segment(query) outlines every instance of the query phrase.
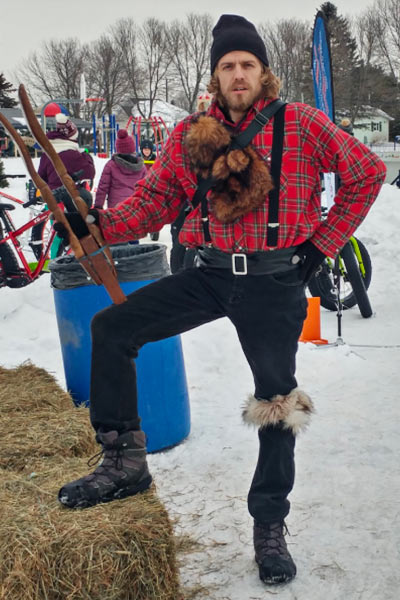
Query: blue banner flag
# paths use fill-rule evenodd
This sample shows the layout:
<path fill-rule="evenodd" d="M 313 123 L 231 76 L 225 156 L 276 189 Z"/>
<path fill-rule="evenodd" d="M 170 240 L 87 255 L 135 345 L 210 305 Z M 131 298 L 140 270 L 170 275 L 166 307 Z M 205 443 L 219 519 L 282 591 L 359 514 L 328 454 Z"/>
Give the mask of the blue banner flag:
<path fill-rule="evenodd" d="M 314 91 L 316 106 L 318 108 L 328 115 L 333 122 L 335 120 L 334 101 L 331 58 L 329 36 L 326 25 L 325 17 L 320 10 L 316 16 L 314 24 L 312 48 L 312 68 Z"/>

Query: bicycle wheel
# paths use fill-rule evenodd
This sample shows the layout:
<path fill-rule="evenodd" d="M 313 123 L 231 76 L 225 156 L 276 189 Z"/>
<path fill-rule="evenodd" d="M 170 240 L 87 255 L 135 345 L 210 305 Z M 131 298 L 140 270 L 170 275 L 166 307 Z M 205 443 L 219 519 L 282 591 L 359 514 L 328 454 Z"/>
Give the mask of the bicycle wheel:
<path fill-rule="evenodd" d="M 0 258 L 2 265 L 3 271 L 7 274 L 12 273 L 16 273 L 20 270 L 19 267 L 18 262 L 12 250 L 6 241 L 0 245 Z"/>
<path fill-rule="evenodd" d="M 365 318 L 371 317 L 373 313 L 367 292 L 367 289 L 364 282 L 364 278 L 361 273 L 359 264 L 353 248 L 350 242 L 343 247 L 341 254 L 346 269 L 347 279 L 351 285 L 353 297 L 358 305 L 361 315 Z"/>
<path fill-rule="evenodd" d="M 0 245 L 0 287 L 6 286 L 12 288 L 18 288 L 23 287 L 29 284 L 31 280 L 26 275 L 24 271 L 20 268 L 17 260 L 12 250 L 8 244 L 5 242 Z"/>
<path fill-rule="evenodd" d="M 340 285 L 340 297 L 343 309 L 350 309 L 358 303 L 358 298 L 360 298 L 361 308 L 359 304 L 361 314 L 371 316 L 372 312 L 368 298 L 364 303 L 364 297 L 371 281 L 372 273 L 371 259 L 367 250 L 363 243 L 357 239 L 358 244 L 365 271 L 364 277 L 361 273 L 352 247 L 348 245 L 351 250 L 351 254 L 347 257 L 348 252 L 345 250 L 346 262 L 343 257 L 343 251 L 341 254 L 345 268 L 341 274 Z M 321 272 L 312 278 L 308 285 L 310 293 L 314 296 L 319 296 L 321 300 L 321 305 L 328 310 L 337 311 L 337 303 L 336 290 L 333 278 L 333 264 L 324 261 Z M 356 289 L 356 294 L 354 292 L 352 284 L 354 280 Z M 360 282 L 363 286 L 364 290 L 360 287 Z"/>
<path fill-rule="evenodd" d="M 29 244 L 35 256 L 36 260 L 40 259 L 48 241 L 52 229 L 52 225 L 50 219 L 34 226 L 33 225 Z M 50 258 L 56 258 L 62 255 L 66 252 L 66 248 L 64 244 L 60 239 L 56 237 L 53 242 L 50 253 Z"/>

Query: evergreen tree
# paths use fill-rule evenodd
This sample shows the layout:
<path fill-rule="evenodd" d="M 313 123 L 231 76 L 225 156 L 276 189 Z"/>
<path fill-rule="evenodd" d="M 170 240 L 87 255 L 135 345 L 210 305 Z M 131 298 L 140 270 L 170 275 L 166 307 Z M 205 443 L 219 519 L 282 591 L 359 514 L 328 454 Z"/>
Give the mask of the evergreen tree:
<path fill-rule="evenodd" d="M 9 186 L 9 184 L 6 179 L 2 179 L 2 177 L 1 177 L 4 173 L 4 166 L 3 161 L 0 160 L 0 188 L 4 188 Z"/>
<path fill-rule="evenodd" d="M 0 73 L 0 108 L 13 108 L 17 106 L 17 101 L 8 95 L 16 90 L 5 78 L 3 73 Z"/>

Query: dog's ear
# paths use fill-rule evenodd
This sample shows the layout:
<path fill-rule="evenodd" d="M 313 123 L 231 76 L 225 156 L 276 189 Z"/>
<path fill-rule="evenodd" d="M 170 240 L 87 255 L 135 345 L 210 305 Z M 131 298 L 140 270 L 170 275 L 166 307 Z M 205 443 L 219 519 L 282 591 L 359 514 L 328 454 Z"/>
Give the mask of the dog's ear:
<path fill-rule="evenodd" d="M 211 167 L 216 154 L 224 148 L 229 146 L 231 139 L 227 130 L 213 117 L 200 116 L 191 126 L 187 135 L 185 141 L 189 157 L 191 162 L 195 168 L 207 168 Z"/>

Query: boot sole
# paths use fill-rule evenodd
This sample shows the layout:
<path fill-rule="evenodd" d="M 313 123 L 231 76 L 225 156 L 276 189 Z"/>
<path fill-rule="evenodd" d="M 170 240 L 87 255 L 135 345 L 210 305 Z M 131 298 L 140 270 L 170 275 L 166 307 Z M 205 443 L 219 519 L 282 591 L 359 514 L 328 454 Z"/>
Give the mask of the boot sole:
<path fill-rule="evenodd" d="M 115 490 L 109 494 L 97 499 L 88 499 L 86 498 L 79 501 L 63 502 L 60 497 L 58 498 L 61 504 L 66 507 L 72 509 L 80 509 L 89 508 L 97 505 L 98 504 L 107 503 L 119 499 L 123 499 L 127 497 L 132 496 L 145 491 L 149 488 L 152 482 L 152 478 L 151 476 L 144 479 L 138 484 Z"/>
<path fill-rule="evenodd" d="M 262 567 L 262 561 L 255 560 L 259 568 L 259 577 L 262 582 L 267 585 L 274 585 L 274 586 L 287 584 L 294 579 L 297 573 L 297 569 L 295 568 L 292 574 L 269 576 L 271 577 L 263 576 L 261 571 Z"/>

